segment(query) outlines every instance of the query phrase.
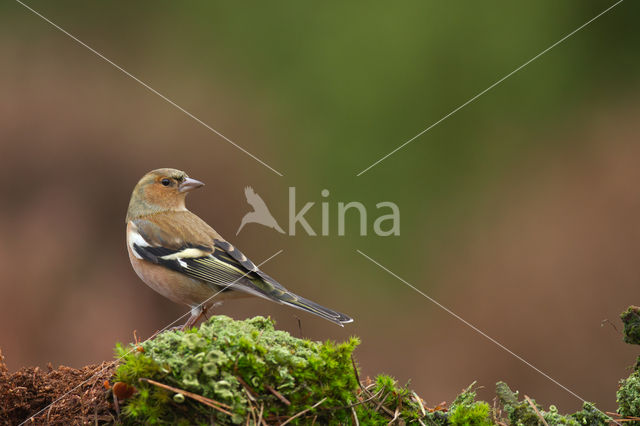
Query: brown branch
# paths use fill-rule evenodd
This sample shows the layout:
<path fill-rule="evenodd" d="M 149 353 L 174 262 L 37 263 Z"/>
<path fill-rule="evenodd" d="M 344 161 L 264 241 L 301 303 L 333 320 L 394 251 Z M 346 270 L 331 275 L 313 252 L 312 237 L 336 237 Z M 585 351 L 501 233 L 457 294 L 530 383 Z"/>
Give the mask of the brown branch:
<path fill-rule="evenodd" d="M 146 378 L 140 378 L 139 381 L 144 381 L 156 386 L 172 391 L 176 393 L 180 393 L 195 400 L 219 411 L 230 416 L 233 414 L 226 410 L 231 410 L 231 407 L 227 405 L 200 395 L 193 393 L 177 388 Z"/>
<path fill-rule="evenodd" d="M 238 375 L 236 377 L 243 387 L 249 392 L 252 397 L 257 399 L 259 395 Z"/>
<path fill-rule="evenodd" d="M 295 419 L 295 418 L 299 417 L 313 409 L 325 402 L 327 400 L 327 396 L 312 406 L 304 410 L 303 410 L 291 417 L 279 426 L 283 426 L 289 423 Z"/>
<path fill-rule="evenodd" d="M 612 417 L 620 417 L 617 419 L 612 420 L 615 422 L 623 422 L 636 421 L 640 420 L 640 417 L 628 416 L 624 417 L 619 414 L 619 413 L 610 412 L 606 412 L 604 413 Z"/>
<path fill-rule="evenodd" d="M 359 426 L 359 421 L 357 415 L 357 414 L 354 407 L 352 405 L 351 409 L 352 415 L 354 422 L 354 426 Z"/>
<path fill-rule="evenodd" d="M 396 407 L 395 411 L 394 416 L 390 422 L 387 424 L 389 425 L 393 424 L 400 416 L 402 407 L 402 399 L 399 399 L 398 404 Z"/>
<path fill-rule="evenodd" d="M 291 402 L 276 390 L 272 387 L 269 385 L 265 385 L 265 388 L 268 390 L 282 402 L 286 405 L 289 406 L 291 405 Z"/>
<path fill-rule="evenodd" d="M 541 414 L 533 401 L 526 395 L 524 397 L 527 402 L 528 402 L 535 412 L 545 426 L 549 426 Z"/>
<path fill-rule="evenodd" d="M 364 391 L 366 391 L 365 390 L 361 382 L 358 371 L 353 354 L 351 354 L 350 359 L 351 357 L 352 365 L 354 370 L 354 374 L 358 384 L 360 388 Z"/>
<path fill-rule="evenodd" d="M 420 410 L 423 417 L 426 416 L 426 411 L 424 407 L 421 399 L 414 390 L 413 392 L 412 390 L 412 394 L 414 398 L 414 399 L 418 404 Z"/>
<path fill-rule="evenodd" d="M 266 422 L 263 417 L 264 403 L 261 403 L 260 410 L 258 414 L 258 425 L 261 425 L 268 426 Z"/>

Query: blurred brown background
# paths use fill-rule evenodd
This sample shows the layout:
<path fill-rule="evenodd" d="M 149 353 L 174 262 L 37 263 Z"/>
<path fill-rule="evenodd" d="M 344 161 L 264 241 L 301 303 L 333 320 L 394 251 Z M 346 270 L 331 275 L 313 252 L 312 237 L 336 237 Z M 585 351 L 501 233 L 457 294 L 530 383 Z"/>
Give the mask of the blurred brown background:
<path fill-rule="evenodd" d="M 355 323 L 343 329 L 295 310 L 258 300 L 230 301 L 217 311 L 238 318 L 270 314 L 282 329 L 314 339 L 339 339 L 358 334 L 363 342 L 356 354 L 366 376 L 386 372 L 411 385 L 432 405 L 448 400 L 473 381 L 484 387 L 479 396 L 492 400 L 494 383 L 500 379 L 546 405 L 554 402 L 564 412 L 578 409 L 579 401 L 355 252 L 360 249 L 581 396 L 614 411 L 617 381 L 626 375 L 637 354 L 604 319 L 619 326 L 618 313 L 638 300 L 640 275 L 640 173 L 639 36 L 634 27 L 639 5 L 625 2 L 464 109 L 360 177 L 357 173 L 613 3 L 577 0 L 568 2 L 407 3 L 390 10 L 388 3 L 349 5 L 252 4 L 240 7 L 229 4 L 154 2 L 28 2 L 31 6 L 281 172 L 285 177 L 277 176 L 15 2 L 0 5 L 0 346 L 12 371 L 26 365 L 66 364 L 77 367 L 111 358 L 114 342 L 149 336 L 187 311 L 154 293 L 137 278 L 129 265 L 124 244 L 124 216 L 132 187 L 147 170 L 176 166 L 208 184 L 190 197 L 188 206 L 259 263 L 281 249 L 285 251 L 262 268 L 295 292 L 356 317 Z M 286 229 L 289 186 L 297 187 L 298 204 L 317 202 L 307 219 L 320 230 L 320 190 L 330 189 L 332 236 L 287 236 L 253 224 L 234 237 L 242 216 L 249 210 L 242 189 L 251 184 Z M 370 231 L 379 201 L 394 201 L 401 209 L 400 237 L 358 236 L 357 220 L 348 221 L 346 237 L 336 236 L 337 202 L 360 201 L 368 207 Z"/>

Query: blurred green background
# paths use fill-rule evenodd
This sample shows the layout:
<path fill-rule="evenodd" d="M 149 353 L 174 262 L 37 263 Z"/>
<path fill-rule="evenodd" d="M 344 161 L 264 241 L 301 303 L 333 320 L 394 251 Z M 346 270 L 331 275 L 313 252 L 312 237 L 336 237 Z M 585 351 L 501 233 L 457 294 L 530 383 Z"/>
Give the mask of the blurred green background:
<path fill-rule="evenodd" d="M 124 217 L 132 187 L 146 171 L 160 167 L 177 167 L 208 184 L 190 197 L 188 206 L 258 263 L 281 249 L 285 251 L 262 268 L 292 290 L 356 318 L 344 329 L 288 308 L 253 299 L 228 302 L 217 311 L 238 318 L 260 314 L 273 316 L 281 328 L 314 339 L 362 337 L 357 356 L 365 376 L 385 372 L 410 383 L 430 405 L 449 400 L 474 380 L 484 387 L 479 396 L 492 400 L 494 383 L 500 379 L 544 404 L 556 403 L 563 412 L 577 409 L 579 401 L 355 252 L 363 251 L 584 398 L 613 412 L 618 378 L 625 377 L 638 352 L 622 343 L 620 333 L 600 321 L 616 318 L 628 304 L 637 303 L 640 274 L 639 114 L 640 64 L 637 2 L 625 2 L 360 177 L 356 174 L 614 3 L 606 1 L 534 2 L 465 2 L 273 3 L 28 1 L 29 5 L 285 175 L 278 176 L 135 82 L 16 2 L 0 3 L 0 206 L 0 347 L 12 371 L 26 365 L 66 364 L 77 367 L 111 358 L 114 342 L 149 336 L 187 311 L 151 291 L 131 271 L 124 244 Z M 242 190 L 249 184 L 263 197 L 282 226 L 287 224 L 289 186 L 296 186 L 298 204 L 317 203 L 306 218 L 320 231 L 320 201 L 330 202 L 331 236 L 282 235 L 254 224 L 234 235 L 248 207 Z M 401 236 L 380 238 L 371 232 L 379 201 L 394 201 L 401 210 Z M 369 236 L 359 236 L 356 215 L 349 216 L 346 236 L 337 236 L 337 202 L 361 201 L 369 211 Z M 319 193 L 323 188 L 331 191 L 326 201 Z"/>

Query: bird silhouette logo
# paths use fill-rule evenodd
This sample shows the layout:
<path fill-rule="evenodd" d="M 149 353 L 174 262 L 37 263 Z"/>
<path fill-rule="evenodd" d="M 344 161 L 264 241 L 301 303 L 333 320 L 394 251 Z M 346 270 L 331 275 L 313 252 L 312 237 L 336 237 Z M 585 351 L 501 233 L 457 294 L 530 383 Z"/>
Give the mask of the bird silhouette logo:
<path fill-rule="evenodd" d="M 285 233 L 272 215 L 263 199 L 254 191 L 252 187 L 245 187 L 245 194 L 248 204 L 253 207 L 253 211 L 246 213 L 242 219 L 239 227 L 236 233 L 237 236 L 247 223 L 257 223 L 267 227 L 272 228 L 281 233 Z"/>

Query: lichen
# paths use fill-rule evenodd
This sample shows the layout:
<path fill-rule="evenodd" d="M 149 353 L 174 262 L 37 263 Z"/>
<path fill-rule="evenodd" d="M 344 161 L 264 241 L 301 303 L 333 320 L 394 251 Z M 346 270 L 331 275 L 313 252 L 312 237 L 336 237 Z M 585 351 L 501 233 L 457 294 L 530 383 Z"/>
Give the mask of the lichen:
<path fill-rule="evenodd" d="M 640 344 L 640 307 L 634 306 L 630 306 L 626 311 L 621 314 L 621 319 L 624 325 L 623 333 L 625 342 L 631 344 Z"/>
<path fill-rule="evenodd" d="M 571 415 L 574 419 L 576 419 L 580 425 L 606 425 L 611 424 L 612 419 L 607 415 L 596 407 L 593 403 L 589 402 L 583 402 L 583 409 Z"/>
<path fill-rule="evenodd" d="M 620 386 L 617 392 L 618 413 L 622 416 L 636 417 L 640 417 L 640 356 L 636 362 L 634 370 L 628 378 L 620 381 Z M 640 344 L 640 307 L 636 306 L 630 306 L 627 310 L 622 313 L 620 317 L 624 325 L 624 342 L 631 344 Z"/>
<path fill-rule="evenodd" d="M 636 370 L 628 378 L 620 381 L 620 387 L 617 392 L 618 413 L 623 416 L 627 416 L 640 417 L 640 372 Z"/>
<path fill-rule="evenodd" d="M 513 392 L 505 382 L 498 382 L 496 386 L 496 392 L 500 402 L 505 412 L 508 416 L 509 424 L 516 426 L 538 426 L 542 424 L 540 417 L 550 426 L 555 425 L 580 426 L 589 425 L 589 426 L 608 425 L 612 419 L 599 410 L 591 402 L 584 402 L 582 410 L 569 415 L 561 415 L 556 407 L 552 404 L 547 411 L 532 399 L 519 401 L 518 396 L 518 392 Z"/>
<path fill-rule="evenodd" d="M 503 408 L 511 424 L 521 426 L 538 426 L 540 422 L 539 417 L 531 405 L 526 400 L 518 401 L 518 392 L 513 392 L 505 382 L 498 382 L 496 385 L 496 393 Z"/>

